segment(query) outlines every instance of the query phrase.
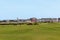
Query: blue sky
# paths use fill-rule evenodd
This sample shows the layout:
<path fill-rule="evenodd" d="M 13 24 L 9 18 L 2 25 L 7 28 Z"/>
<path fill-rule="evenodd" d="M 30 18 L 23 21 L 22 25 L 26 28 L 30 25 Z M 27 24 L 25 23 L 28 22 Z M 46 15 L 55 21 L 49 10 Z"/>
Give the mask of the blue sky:
<path fill-rule="evenodd" d="M 25 18 L 23 19 L 32 17 L 41 18 L 46 18 L 46 17 L 50 18 L 51 16 L 51 18 L 60 17 L 60 0 L 0 0 L 0 19 L 16 19 L 17 17 L 20 18 Z"/>

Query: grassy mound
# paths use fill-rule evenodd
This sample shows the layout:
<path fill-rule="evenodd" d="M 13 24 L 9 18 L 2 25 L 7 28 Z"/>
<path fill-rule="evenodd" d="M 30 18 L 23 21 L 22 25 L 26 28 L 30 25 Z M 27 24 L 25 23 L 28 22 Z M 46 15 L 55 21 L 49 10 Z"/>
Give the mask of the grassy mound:
<path fill-rule="evenodd" d="M 0 25 L 0 40 L 60 40 L 60 24 L 58 23 L 42 23 L 38 25 Z"/>

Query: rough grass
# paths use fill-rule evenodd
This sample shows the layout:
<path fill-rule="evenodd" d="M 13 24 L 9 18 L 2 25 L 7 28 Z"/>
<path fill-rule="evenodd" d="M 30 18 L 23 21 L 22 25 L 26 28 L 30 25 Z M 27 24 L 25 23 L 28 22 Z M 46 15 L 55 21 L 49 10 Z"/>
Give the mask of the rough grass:
<path fill-rule="evenodd" d="M 0 25 L 0 40 L 60 40 L 60 23 L 41 23 L 38 25 Z"/>

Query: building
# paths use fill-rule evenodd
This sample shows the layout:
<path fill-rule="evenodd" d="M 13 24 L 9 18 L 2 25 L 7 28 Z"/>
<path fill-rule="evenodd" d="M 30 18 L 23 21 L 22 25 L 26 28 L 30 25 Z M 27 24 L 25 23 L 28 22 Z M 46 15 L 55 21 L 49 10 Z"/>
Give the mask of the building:
<path fill-rule="evenodd" d="M 58 18 L 52 18 L 53 23 L 54 22 L 58 22 Z"/>
<path fill-rule="evenodd" d="M 58 18 L 42 18 L 41 17 L 40 22 L 46 22 L 44 23 L 49 22 L 58 22 Z"/>
<path fill-rule="evenodd" d="M 58 18 L 58 22 L 60 22 L 60 18 Z"/>
<path fill-rule="evenodd" d="M 31 22 L 37 22 L 37 18 L 33 17 L 34 18 L 30 18 Z"/>

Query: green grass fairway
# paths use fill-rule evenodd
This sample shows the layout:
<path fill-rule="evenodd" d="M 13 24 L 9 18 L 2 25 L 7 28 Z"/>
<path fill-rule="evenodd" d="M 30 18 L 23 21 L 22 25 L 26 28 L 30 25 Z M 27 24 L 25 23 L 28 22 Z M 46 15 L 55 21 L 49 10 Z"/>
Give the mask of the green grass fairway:
<path fill-rule="evenodd" d="M 0 40 L 60 40 L 60 24 L 58 23 L 42 23 L 38 25 L 0 25 Z"/>

